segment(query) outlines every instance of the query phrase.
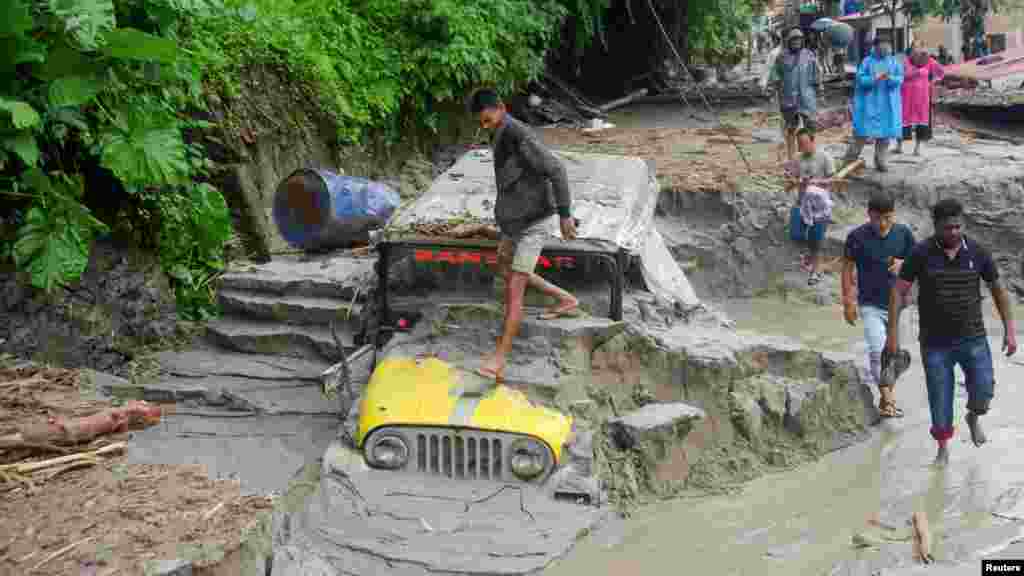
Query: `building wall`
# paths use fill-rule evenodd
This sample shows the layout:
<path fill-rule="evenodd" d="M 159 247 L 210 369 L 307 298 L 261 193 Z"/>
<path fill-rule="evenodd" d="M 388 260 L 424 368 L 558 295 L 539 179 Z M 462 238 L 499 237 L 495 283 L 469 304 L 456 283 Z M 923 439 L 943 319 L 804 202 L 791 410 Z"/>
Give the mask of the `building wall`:
<path fill-rule="evenodd" d="M 941 17 L 930 17 L 914 31 L 914 37 L 922 42 L 929 51 L 937 51 L 939 45 L 944 45 L 950 51 L 956 61 L 960 63 L 962 56 L 962 40 L 960 30 L 960 20 L 958 16 L 945 23 Z M 1006 49 L 1024 48 L 1024 32 L 1021 27 L 1015 25 L 1012 18 L 1004 14 L 991 14 L 986 18 L 985 27 L 986 34 L 1006 34 Z"/>

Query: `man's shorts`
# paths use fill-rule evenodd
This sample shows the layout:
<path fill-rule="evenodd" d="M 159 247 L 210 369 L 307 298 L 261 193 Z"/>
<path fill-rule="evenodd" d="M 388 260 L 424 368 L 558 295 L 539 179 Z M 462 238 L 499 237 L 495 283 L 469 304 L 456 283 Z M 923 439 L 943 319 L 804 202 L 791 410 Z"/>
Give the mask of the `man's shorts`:
<path fill-rule="evenodd" d="M 519 235 L 515 237 L 503 234 L 499 242 L 497 253 L 500 270 L 509 270 L 526 274 L 533 273 L 544 246 L 552 238 L 551 227 L 552 216 L 540 220 L 528 227 Z"/>
<path fill-rule="evenodd" d="M 817 131 L 817 126 L 816 119 L 795 110 L 782 110 L 784 129 L 788 131 L 794 131 L 802 127 L 805 127 L 813 131 Z"/>

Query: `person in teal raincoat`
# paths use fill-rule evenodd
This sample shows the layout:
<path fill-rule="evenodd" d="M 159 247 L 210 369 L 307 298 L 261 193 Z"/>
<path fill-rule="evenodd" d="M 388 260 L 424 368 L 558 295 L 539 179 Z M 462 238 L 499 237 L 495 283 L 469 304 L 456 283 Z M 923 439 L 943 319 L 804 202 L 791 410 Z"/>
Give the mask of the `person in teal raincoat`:
<path fill-rule="evenodd" d="M 868 139 L 873 139 L 875 143 L 875 168 L 883 173 L 888 170 L 887 161 L 890 140 L 902 138 L 902 116 L 901 87 L 903 80 L 903 67 L 899 60 L 893 56 L 891 43 L 887 38 L 876 36 L 874 40 L 874 49 L 862 62 L 857 73 L 855 85 L 853 115 L 854 140 L 850 145 L 844 158 L 845 163 L 857 161 Z"/>

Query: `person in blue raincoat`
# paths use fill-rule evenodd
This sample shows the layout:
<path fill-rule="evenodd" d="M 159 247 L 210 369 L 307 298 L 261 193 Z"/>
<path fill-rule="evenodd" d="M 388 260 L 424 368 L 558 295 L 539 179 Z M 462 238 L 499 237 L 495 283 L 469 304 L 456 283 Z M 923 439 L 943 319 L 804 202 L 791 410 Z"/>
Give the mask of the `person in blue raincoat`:
<path fill-rule="evenodd" d="M 875 166 L 878 171 L 888 171 L 887 160 L 890 141 L 902 137 L 902 116 L 901 87 L 903 80 L 903 68 L 899 60 L 893 56 L 891 43 L 887 38 L 876 36 L 873 43 L 875 48 L 862 62 L 858 70 L 855 84 L 853 114 L 854 139 L 847 150 L 843 161 L 848 164 L 858 159 L 868 139 L 873 139 L 875 144 Z"/>

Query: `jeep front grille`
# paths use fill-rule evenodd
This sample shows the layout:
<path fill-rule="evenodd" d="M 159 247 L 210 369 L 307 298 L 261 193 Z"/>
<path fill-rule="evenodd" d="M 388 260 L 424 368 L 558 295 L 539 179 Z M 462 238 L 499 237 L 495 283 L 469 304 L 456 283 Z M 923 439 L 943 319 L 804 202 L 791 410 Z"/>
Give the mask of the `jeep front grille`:
<path fill-rule="evenodd" d="M 421 432 L 416 434 L 416 470 L 435 475 L 443 475 L 451 478 L 502 479 L 502 440 L 484 435 L 468 434 L 457 435 L 447 431 L 434 433 L 425 433 Z"/>
<path fill-rule="evenodd" d="M 459 479 L 478 479 L 508 482 L 524 482 L 512 473 L 508 452 L 515 440 L 526 437 L 517 434 L 436 427 L 387 427 L 375 430 L 367 440 L 367 447 L 373 437 L 383 433 L 399 435 L 404 439 L 409 451 L 408 459 L 402 471 Z M 547 467 L 535 480 L 542 481 L 550 472 L 554 459 L 548 450 Z"/>

